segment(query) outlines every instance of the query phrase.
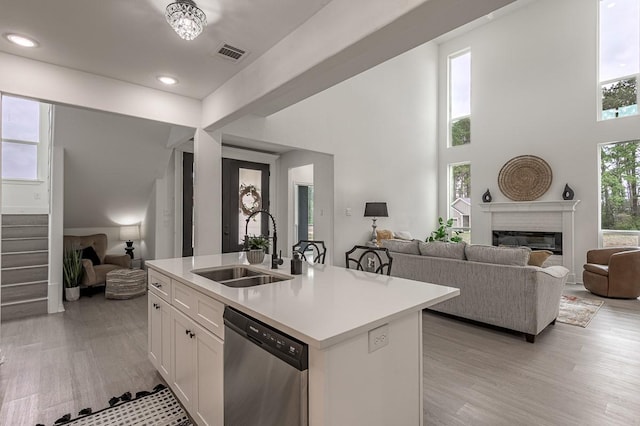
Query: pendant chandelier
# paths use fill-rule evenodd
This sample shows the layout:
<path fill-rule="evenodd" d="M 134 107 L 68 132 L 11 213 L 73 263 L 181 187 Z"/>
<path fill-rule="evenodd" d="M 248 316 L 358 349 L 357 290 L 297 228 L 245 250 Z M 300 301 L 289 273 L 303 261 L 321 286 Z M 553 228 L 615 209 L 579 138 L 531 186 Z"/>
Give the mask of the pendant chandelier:
<path fill-rule="evenodd" d="M 165 13 L 167 21 L 170 25 L 181 38 L 185 40 L 193 40 L 202 32 L 207 23 L 205 13 L 199 8 L 198 8 L 193 0 L 179 0 L 168 5 Z"/>

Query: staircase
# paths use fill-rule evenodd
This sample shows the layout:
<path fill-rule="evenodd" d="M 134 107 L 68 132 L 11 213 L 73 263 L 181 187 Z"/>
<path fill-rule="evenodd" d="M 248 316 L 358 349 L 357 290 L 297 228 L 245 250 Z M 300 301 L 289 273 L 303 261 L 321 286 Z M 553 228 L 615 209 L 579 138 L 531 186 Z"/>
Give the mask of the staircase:
<path fill-rule="evenodd" d="M 25 317 L 34 315 L 47 314 L 48 310 L 47 296 L 48 292 L 48 215 L 2 215 L 2 239 L 0 309 L 2 321 Z"/>

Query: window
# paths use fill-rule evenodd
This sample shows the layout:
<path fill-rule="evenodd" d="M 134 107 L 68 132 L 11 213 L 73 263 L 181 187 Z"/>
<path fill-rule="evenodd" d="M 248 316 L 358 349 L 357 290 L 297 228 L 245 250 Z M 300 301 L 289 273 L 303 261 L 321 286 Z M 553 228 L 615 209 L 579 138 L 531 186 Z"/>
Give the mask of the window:
<path fill-rule="evenodd" d="M 471 182 L 470 163 L 449 164 L 449 218 L 453 220 L 453 224 L 452 229 L 459 232 L 464 241 L 470 243 L 471 196 Z"/>
<path fill-rule="evenodd" d="M 2 179 L 29 180 L 36 181 L 40 178 L 39 156 L 39 150 L 42 137 L 48 137 L 48 117 L 46 113 L 48 106 L 35 101 L 7 96 L 2 96 Z M 42 125 L 46 117 L 46 127 Z"/>
<path fill-rule="evenodd" d="M 450 56 L 449 62 L 449 136 L 450 146 L 457 146 L 471 143 L 471 135 L 470 131 L 471 119 L 470 115 L 471 93 L 471 51 L 465 51 L 465 52 Z"/>
<path fill-rule="evenodd" d="M 639 246 L 640 241 L 640 140 L 635 140 L 619 143 L 613 143 L 601 145 L 600 156 L 601 208 L 601 221 L 602 245 L 606 247 L 615 246 Z"/>
<path fill-rule="evenodd" d="M 604 120 L 638 114 L 638 96 L 637 83 L 640 70 L 640 0 L 600 0 L 599 45 L 599 81 L 601 96 L 601 119 Z"/>

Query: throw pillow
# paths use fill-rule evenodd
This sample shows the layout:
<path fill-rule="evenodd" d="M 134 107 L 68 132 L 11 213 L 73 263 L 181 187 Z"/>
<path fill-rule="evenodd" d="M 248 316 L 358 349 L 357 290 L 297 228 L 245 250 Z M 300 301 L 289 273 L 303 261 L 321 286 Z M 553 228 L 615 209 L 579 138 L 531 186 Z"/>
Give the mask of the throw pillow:
<path fill-rule="evenodd" d="M 377 239 L 377 243 L 380 247 L 382 239 L 383 240 L 392 239 L 393 237 L 393 232 L 389 230 L 376 230 Z"/>
<path fill-rule="evenodd" d="M 407 231 L 399 231 L 394 233 L 394 238 L 398 239 L 407 240 L 412 240 L 412 238 L 411 234 Z"/>
<path fill-rule="evenodd" d="M 426 256 L 465 260 L 465 249 L 466 243 L 464 242 L 457 243 L 451 242 L 434 241 L 432 242 L 419 242 L 419 250 L 421 255 Z"/>
<path fill-rule="evenodd" d="M 547 258 L 553 254 L 551 251 L 545 250 L 541 250 L 539 251 L 532 251 L 530 254 L 528 265 L 535 266 L 541 267 L 547 259 Z"/>
<path fill-rule="evenodd" d="M 92 264 L 95 265 L 100 265 L 101 263 L 100 259 L 97 254 L 95 250 L 92 246 L 88 246 L 82 250 L 82 258 L 91 260 Z"/>
<path fill-rule="evenodd" d="M 484 263 L 518 266 L 527 266 L 531 249 L 527 247 L 501 247 L 481 245 L 467 245 L 465 251 L 467 260 Z"/>

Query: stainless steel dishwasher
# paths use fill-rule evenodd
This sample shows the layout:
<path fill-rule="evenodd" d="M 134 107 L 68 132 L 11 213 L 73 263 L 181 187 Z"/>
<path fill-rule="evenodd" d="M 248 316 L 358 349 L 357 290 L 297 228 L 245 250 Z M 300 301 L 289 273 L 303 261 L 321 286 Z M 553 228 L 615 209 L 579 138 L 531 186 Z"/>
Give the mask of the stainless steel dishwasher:
<path fill-rule="evenodd" d="M 225 334 L 224 349 L 224 425 L 229 426 L 308 426 L 308 346 L 300 341 L 277 330 L 228 306 L 224 313 Z"/>

